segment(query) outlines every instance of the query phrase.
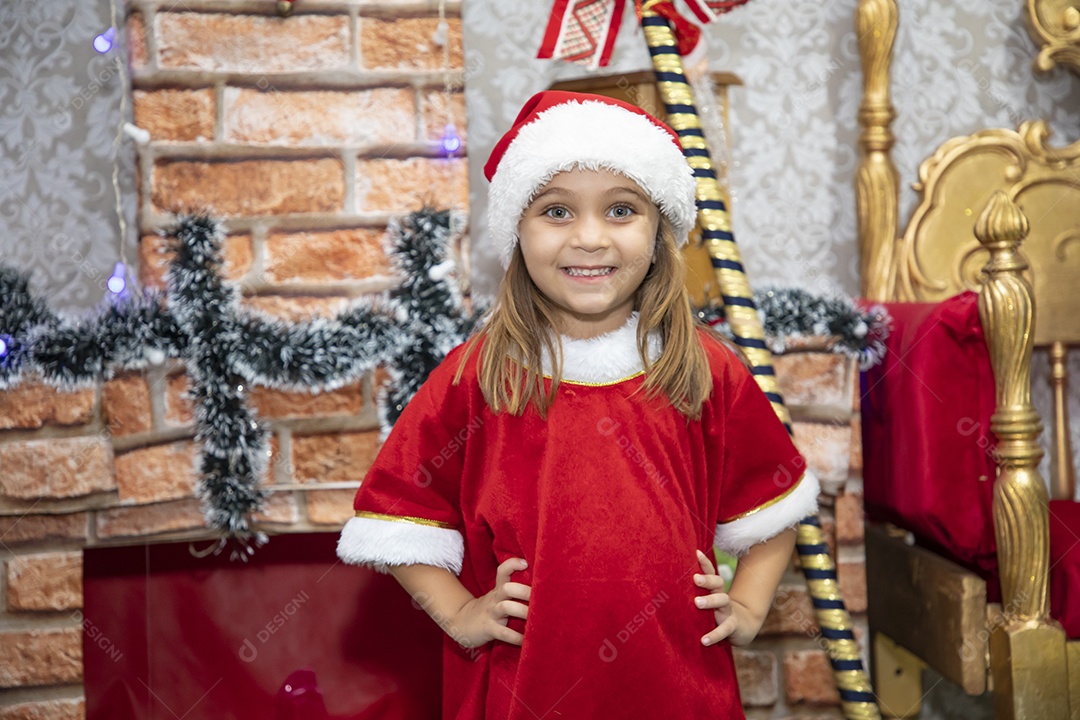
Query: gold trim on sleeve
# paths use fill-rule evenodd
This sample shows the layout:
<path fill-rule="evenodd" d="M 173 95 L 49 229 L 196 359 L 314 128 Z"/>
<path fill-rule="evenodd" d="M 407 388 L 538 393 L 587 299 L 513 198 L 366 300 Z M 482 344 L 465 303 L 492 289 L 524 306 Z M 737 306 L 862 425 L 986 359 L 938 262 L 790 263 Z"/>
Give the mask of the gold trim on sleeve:
<path fill-rule="evenodd" d="M 797 482 L 780 495 L 748 511 L 725 520 L 720 521 L 719 524 L 725 524 L 745 518 L 780 502 L 786 498 L 802 483 L 805 478 L 805 470 Z"/>
<path fill-rule="evenodd" d="M 454 525 L 448 523 L 410 516 L 399 516 L 366 511 L 356 511 L 355 516 L 359 518 L 366 518 L 390 521 L 403 522 L 437 527 L 449 529 L 457 529 Z"/>

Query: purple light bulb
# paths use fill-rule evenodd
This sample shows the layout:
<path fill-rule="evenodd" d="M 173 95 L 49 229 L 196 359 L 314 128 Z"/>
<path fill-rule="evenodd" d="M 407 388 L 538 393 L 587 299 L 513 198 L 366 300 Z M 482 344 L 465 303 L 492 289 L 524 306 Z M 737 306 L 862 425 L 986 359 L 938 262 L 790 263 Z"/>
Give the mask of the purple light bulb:
<path fill-rule="evenodd" d="M 117 295 L 121 294 L 126 288 L 125 267 L 122 262 L 118 262 L 115 266 L 113 273 L 106 283 L 109 291 Z"/>
<path fill-rule="evenodd" d="M 96 51 L 101 54 L 108 53 L 114 46 L 116 35 L 116 31 L 115 27 L 110 27 L 109 29 L 95 37 L 93 41 L 93 46 Z"/>

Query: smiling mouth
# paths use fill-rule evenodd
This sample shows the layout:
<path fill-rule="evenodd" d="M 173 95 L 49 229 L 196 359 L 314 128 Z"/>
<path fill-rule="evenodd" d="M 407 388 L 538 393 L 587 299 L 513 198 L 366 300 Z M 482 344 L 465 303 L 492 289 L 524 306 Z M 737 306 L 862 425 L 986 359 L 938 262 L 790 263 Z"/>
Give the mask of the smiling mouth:
<path fill-rule="evenodd" d="M 572 277 L 602 277 L 610 275 L 616 271 L 615 267 L 584 268 L 574 267 L 565 267 L 561 270 L 566 274 Z"/>

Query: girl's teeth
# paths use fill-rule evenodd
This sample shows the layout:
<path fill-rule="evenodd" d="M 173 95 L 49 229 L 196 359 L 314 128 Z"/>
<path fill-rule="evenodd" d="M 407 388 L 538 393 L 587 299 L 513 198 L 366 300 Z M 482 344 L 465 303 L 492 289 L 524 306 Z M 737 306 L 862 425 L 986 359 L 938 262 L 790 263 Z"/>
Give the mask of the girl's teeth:
<path fill-rule="evenodd" d="M 610 274 L 615 268 L 607 267 L 609 268 L 595 269 L 566 268 L 567 273 L 574 276 L 597 276 Z"/>

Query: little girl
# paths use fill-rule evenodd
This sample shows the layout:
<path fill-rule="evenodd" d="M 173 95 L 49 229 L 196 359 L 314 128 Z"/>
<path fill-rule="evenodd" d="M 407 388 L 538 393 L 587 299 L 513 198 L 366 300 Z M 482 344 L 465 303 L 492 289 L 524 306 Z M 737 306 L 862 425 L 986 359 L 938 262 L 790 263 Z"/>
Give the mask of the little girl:
<path fill-rule="evenodd" d="M 337 550 L 342 560 L 390 572 L 445 631 L 443 711 L 451 719 L 742 718 L 731 647 L 750 643 L 759 630 L 794 546 L 794 524 L 815 511 L 819 487 L 749 371 L 720 336 L 694 321 L 685 287 L 681 248 L 695 222 L 695 182 L 674 130 L 632 105 L 596 95 L 546 91 L 531 98 L 484 166 L 490 185 L 489 227 L 507 272 L 483 329 L 449 354 L 406 407 L 363 481 Z M 729 590 L 709 560 L 714 545 L 741 557 Z"/>

